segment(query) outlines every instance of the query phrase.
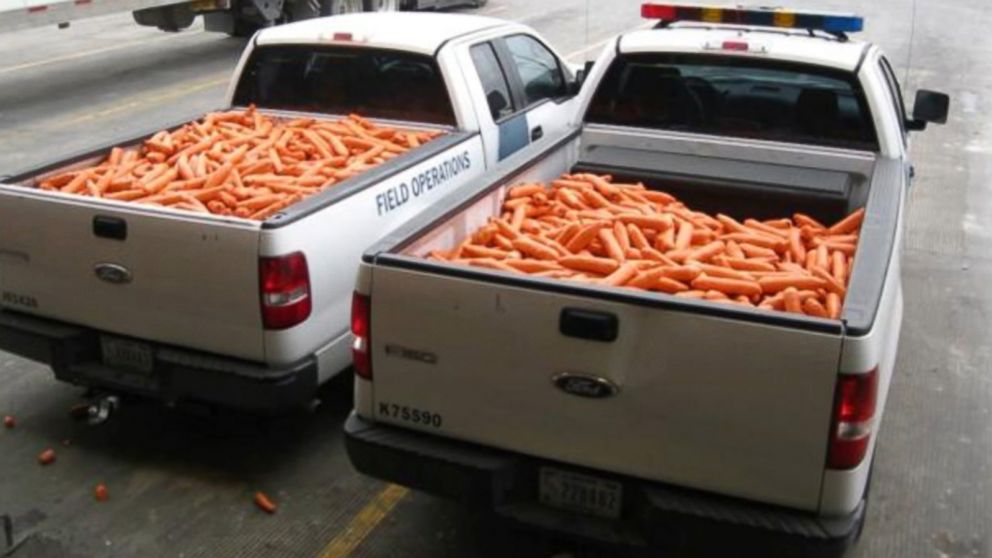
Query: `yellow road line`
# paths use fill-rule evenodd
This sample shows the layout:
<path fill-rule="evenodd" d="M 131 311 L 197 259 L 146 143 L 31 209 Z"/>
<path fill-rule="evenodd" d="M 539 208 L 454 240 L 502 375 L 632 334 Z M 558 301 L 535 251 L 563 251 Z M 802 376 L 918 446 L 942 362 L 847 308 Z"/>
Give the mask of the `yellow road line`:
<path fill-rule="evenodd" d="M 318 558 L 347 558 L 393 510 L 400 501 L 409 493 L 409 489 L 396 485 L 389 485 L 377 494 L 369 503 L 365 505 L 343 530 L 331 540 L 318 556 Z"/>
<path fill-rule="evenodd" d="M 49 65 L 55 63 L 73 60 L 116 50 L 127 48 L 134 46 L 173 40 L 179 38 L 193 36 L 189 34 L 178 34 L 132 41 L 95 49 L 74 52 L 69 54 L 39 61 L 29 62 L 7 67 L 0 68 L 0 75 L 11 72 Z"/>

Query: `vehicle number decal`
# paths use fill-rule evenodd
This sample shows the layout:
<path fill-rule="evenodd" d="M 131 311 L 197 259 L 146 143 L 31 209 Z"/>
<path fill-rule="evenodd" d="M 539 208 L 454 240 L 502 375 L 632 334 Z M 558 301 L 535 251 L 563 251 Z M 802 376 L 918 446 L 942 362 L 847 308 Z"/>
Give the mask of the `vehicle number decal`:
<path fill-rule="evenodd" d="M 386 417 L 396 419 L 414 424 L 436 428 L 441 428 L 443 421 L 440 414 L 421 409 L 413 408 L 408 406 L 382 402 L 378 403 L 379 410 L 378 415 Z"/>

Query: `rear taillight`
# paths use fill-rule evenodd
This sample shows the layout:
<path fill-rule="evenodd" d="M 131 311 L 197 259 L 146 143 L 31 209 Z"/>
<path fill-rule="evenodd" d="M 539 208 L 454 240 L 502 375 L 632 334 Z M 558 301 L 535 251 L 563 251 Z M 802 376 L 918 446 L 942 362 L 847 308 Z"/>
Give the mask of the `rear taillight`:
<path fill-rule="evenodd" d="M 303 322 L 311 315 L 312 305 L 308 268 L 306 259 L 303 253 L 297 252 L 284 256 L 271 258 L 267 257 L 260 258 L 259 263 L 262 318 L 265 329 L 274 330 L 287 329 Z"/>
<path fill-rule="evenodd" d="M 840 374 L 835 393 L 835 403 L 828 454 L 828 467 L 832 469 L 850 469 L 859 465 L 865 459 L 870 443 L 876 406 L 878 386 L 878 368 L 864 374 Z"/>
<path fill-rule="evenodd" d="M 351 329 L 354 337 L 352 351 L 354 371 L 357 375 L 368 380 L 372 380 L 372 372 L 370 350 L 370 297 L 356 292 L 353 297 L 352 306 Z"/>

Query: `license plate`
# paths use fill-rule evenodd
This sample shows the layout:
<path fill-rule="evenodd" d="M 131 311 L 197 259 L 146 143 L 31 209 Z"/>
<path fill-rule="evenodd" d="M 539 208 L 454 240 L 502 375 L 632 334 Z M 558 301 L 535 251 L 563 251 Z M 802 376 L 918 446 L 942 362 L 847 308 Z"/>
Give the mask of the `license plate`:
<path fill-rule="evenodd" d="M 153 369 L 153 351 L 151 345 L 134 341 L 104 336 L 100 338 L 104 365 L 114 368 L 121 368 L 146 374 L 150 374 Z"/>
<path fill-rule="evenodd" d="M 539 496 L 541 503 L 552 507 L 609 518 L 620 518 L 622 495 L 622 485 L 618 482 L 543 466 L 540 470 L 539 487 Z"/>

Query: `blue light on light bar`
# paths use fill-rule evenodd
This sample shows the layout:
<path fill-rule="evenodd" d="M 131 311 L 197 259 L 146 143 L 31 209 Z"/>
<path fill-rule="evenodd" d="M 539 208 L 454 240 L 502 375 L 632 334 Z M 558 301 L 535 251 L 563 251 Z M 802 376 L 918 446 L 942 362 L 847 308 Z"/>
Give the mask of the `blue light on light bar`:
<path fill-rule="evenodd" d="M 642 17 L 649 19 L 657 19 L 665 22 L 688 21 L 770 27 L 820 30 L 830 33 L 851 33 L 863 31 L 864 19 L 856 15 L 818 12 L 796 12 L 772 8 L 755 8 L 751 9 L 700 5 L 647 3 L 642 5 Z"/>

